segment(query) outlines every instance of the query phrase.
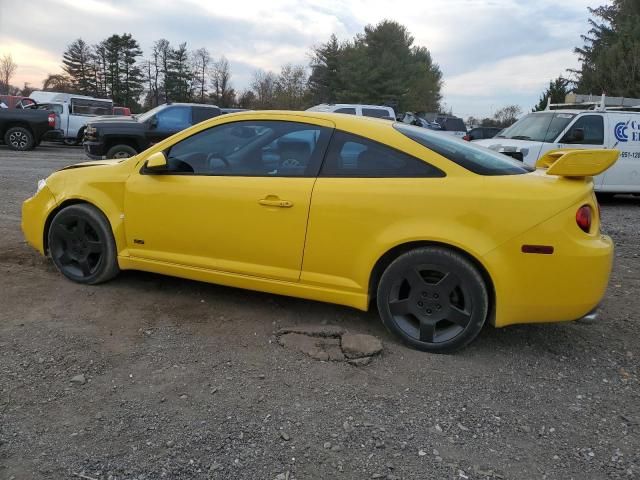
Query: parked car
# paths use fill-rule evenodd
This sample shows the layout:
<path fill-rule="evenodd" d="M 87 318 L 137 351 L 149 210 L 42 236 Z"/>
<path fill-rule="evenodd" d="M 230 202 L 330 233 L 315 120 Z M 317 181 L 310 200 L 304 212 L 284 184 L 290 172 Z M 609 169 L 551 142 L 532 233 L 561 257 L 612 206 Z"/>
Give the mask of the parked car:
<path fill-rule="evenodd" d="M 385 326 L 412 347 L 443 353 L 463 347 L 474 339 L 488 320 L 497 327 L 530 322 L 558 322 L 592 317 L 606 290 L 613 257 L 612 239 L 602 234 L 591 176 L 607 169 L 619 157 L 616 150 L 549 152 L 535 170 L 505 156 L 440 133 L 402 123 L 317 112 L 258 112 L 223 115 L 184 130 L 131 159 L 88 162 L 65 168 L 38 182 L 38 193 L 23 203 L 22 226 L 27 241 L 42 254 L 49 254 L 60 272 L 73 281 L 92 285 L 112 279 L 121 270 L 136 269 L 238 287 L 347 305 L 366 311 L 375 303 Z"/>
<path fill-rule="evenodd" d="M 387 119 L 388 120 L 395 120 L 396 116 L 393 108 L 387 106 L 352 104 L 321 104 L 310 108 L 306 111 L 326 112 L 339 113 Z"/>
<path fill-rule="evenodd" d="M 612 168 L 594 178 L 595 189 L 599 194 L 634 193 L 640 195 L 640 111 L 558 109 L 531 113 L 525 116 L 494 138 L 474 142 L 523 162 L 528 165 L 533 166 L 549 151 L 557 149 L 592 149 L 615 148 L 620 150 L 620 159 Z"/>
<path fill-rule="evenodd" d="M 16 104 L 26 97 L 22 96 L 4 95 L 0 95 L 0 105 L 4 105 L 4 107 L 0 107 L 1 108 L 15 108 Z"/>
<path fill-rule="evenodd" d="M 437 130 L 441 132 L 442 128 L 439 124 L 430 122 L 412 112 L 406 112 L 402 117 L 401 121 L 404 123 L 425 128 L 432 130 Z"/>
<path fill-rule="evenodd" d="M 150 146 L 188 127 L 221 114 L 220 108 L 212 105 L 180 103 L 171 103 L 158 106 L 143 114 L 132 117 L 115 117 L 98 119 L 89 123 L 85 130 L 84 143 L 85 154 L 91 159 L 111 158 L 128 158 L 146 149 Z"/>
<path fill-rule="evenodd" d="M 23 151 L 32 149 L 39 144 L 46 135 L 56 129 L 57 118 L 55 113 L 47 110 L 27 109 L 3 109 L 0 109 L 0 138 L 10 149 Z"/>
<path fill-rule="evenodd" d="M 131 116 L 131 112 L 130 108 L 126 107 L 114 106 L 113 109 L 113 115 L 118 116 Z"/>
<path fill-rule="evenodd" d="M 442 132 L 451 135 L 462 138 L 468 133 L 464 121 L 460 118 L 452 115 L 432 113 L 425 113 L 420 115 L 423 118 L 431 123 L 435 123 L 439 125 Z"/>
<path fill-rule="evenodd" d="M 113 104 L 112 100 L 106 99 L 100 99 L 87 96 L 56 92 L 33 91 L 28 98 L 44 108 L 59 111 L 60 123 L 58 127 L 59 131 L 59 135 L 66 144 L 73 145 L 81 144 L 86 125 L 89 120 L 94 117 L 113 114 Z"/>
<path fill-rule="evenodd" d="M 469 141 L 487 139 L 495 137 L 498 133 L 502 131 L 502 128 L 496 127 L 473 127 L 463 138 L 464 140 Z"/>

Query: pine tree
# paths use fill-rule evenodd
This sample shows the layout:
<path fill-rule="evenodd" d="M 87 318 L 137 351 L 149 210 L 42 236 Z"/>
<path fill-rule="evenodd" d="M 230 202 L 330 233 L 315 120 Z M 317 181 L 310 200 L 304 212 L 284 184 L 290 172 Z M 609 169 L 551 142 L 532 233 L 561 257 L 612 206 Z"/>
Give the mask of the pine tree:
<path fill-rule="evenodd" d="M 640 97 L 640 43 L 640 3 L 636 0 L 614 0 L 611 4 L 588 10 L 594 18 L 589 20 L 591 28 L 587 34 L 582 36 L 585 45 L 574 49 L 581 61 L 581 67 L 575 72 L 578 76 L 577 89 L 580 93 L 606 94 L 611 96 Z"/>
<path fill-rule="evenodd" d="M 308 81 L 309 85 L 310 93 L 314 103 L 335 103 L 336 97 L 336 93 L 342 89 L 339 74 L 339 69 L 342 51 L 342 47 L 339 43 L 335 34 L 332 34 L 328 42 L 313 50 L 311 65 L 311 74 Z"/>
<path fill-rule="evenodd" d="M 539 101 L 532 111 L 541 111 L 546 109 L 548 103 L 560 103 L 564 102 L 566 96 L 570 90 L 569 86 L 571 81 L 561 76 L 549 82 L 549 86 L 541 96 Z"/>
<path fill-rule="evenodd" d="M 68 45 L 63 55 L 63 70 L 71 80 L 74 88 L 78 93 L 88 95 L 95 95 L 97 92 L 93 64 L 95 61 L 95 57 L 91 47 L 80 37 Z"/>

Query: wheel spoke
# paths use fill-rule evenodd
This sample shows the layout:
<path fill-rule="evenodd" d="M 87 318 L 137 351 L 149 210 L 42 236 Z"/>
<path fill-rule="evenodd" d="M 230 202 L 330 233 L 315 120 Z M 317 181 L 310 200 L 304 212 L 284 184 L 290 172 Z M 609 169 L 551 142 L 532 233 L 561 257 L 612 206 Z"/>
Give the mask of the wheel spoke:
<path fill-rule="evenodd" d="M 420 341 L 426 342 L 433 343 L 435 335 L 435 323 L 424 319 L 420 319 L 419 332 L 420 337 Z"/>
<path fill-rule="evenodd" d="M 79 218 L 77 222 L 77 226 L 76 231 L 78 239 L 79 238 L 84 238 L 86 234 L 86 222 L 84 218 Z"/>
<path fill-rule="evenodd" d="M 103 249 L 102 247 L 102 243 L 100 241 L 90 240 L 87 243 L 89 253 L 101 253 Z"/>
<path fill-rule="evenodd" d="M 454 274 L 448 271 L 440 280 L 437 284 L 437 287 L 442 289 L 443 294 L 448 296 L 460 283 L 458 277 Z"/>
<path fill-rule="evenodd" d="M 69 252 L 63 251 L 58 257 L 58 261 L 63 265 L 69 265 L 72 261 L 72 259 L 68 253 Z"/>
<path fill-rule="evenodd" d="M 63 224 L 56 224 L 54 228 L 54 233 L 61 237 L 66 241 L 70 240 L 73 236 L 74 236 L 72 232 L 67 229 Z"/>
<path fill-rule="evenodd" d="M 425 281 L 419 271 L 414 268 L 411 268 L 405 272 L 404 278 L 407 280 L 411 288 L 421 288 L 425 285 Z"/>
<path fill-rule="evenodd" d="M 88 261 L 86 258 L 79 261 L 78 264 L 82 271 L 84 276 L 89 276 L 91 272 L 91 269 Z"/>
<path fill-rule="evenodd" d="M 447 320 L 448 320 L 462 327 L 466 327 L 469 323 L 471 319 L 471 313 L 461 310 L 454 306 L 450 306 L 450 312 L 447 316 Z"/>
<path fill-rule="evenodd" d="M 410 313 L 409 304 L 409 299 L 405 299 L 403 300 L 399 300 L 393 301 L 389 303 L 390 310 L 392 315 L 404 315 Z"/>

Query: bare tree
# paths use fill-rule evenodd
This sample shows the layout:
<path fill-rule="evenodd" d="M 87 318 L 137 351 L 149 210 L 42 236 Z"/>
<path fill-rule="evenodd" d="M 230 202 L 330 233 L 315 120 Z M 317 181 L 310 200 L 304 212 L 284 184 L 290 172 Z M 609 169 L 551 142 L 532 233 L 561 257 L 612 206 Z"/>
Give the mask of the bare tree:
<path fill-rule="evenodd" d="M 17 64 L 15 63 L 11 54 L 5 54 L 0 60 L 0 82 L 5 88 L 7 94 L 10 94 L 11 86 L 10 88 L 10 83 L 14 75 L 17 68 Z"/>
<path fill-rule="evenodd" d="M 282 67 L 281 72 L 276 81 L 276 107 L 293 110 L 299 110 L 304 106 L 305 98 L 307 91 L 307 83 L 308 77 L 305 68 L 299 65 L 286 64 Z"/>
<path fill-rule="evenodd" d="M 43 85 L 42 89 L 46 91 L 53 91 L 67 93 L 73 93 L 73 83 L 70 77 L 62 74 L 49 74 L 45 80 L 43 81 Z"/>
<path fill-rule="evenodd" d="M 211 75 L 211 84 L 213 88 L 212 97 L 213 101 L 220 107 L 232 107 L 235 101 L 235 92 L 231 85 L 231 75 L 229 63 L 223 55 L 218 61 L 214 63 Z"/>
<path fill-rule="evenodd" d="M 211 61 L 210 52 L 205 48 L 201 48 L 192 52 L 193 83 L 199 91 L 198 94 L 198 101 L 205 104 L 207 89 L 207 74 Z"/>
<path fill-rule="evenodd" d="M 262 70 L 258 70 L 254 72 L 254 78 L 251 87 L 256 96 L 255 103 L 257 108 L 266 109 L 273 109 L 275 105 L 276 97 L 275 99 L 277 77 L 272 71 L 266 72 Z"/>

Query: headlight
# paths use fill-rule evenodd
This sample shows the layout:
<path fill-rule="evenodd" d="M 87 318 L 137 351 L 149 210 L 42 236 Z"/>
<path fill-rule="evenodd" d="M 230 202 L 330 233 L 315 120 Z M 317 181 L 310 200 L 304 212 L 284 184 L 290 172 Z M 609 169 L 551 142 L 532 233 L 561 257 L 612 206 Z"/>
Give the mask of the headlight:
<path fill-rule="evenodd" d="M 37 183 L 37 191 L 36 193 L 40 192 L 46 185 L 46 181 L 44 179 L 40 179 Z"/>

